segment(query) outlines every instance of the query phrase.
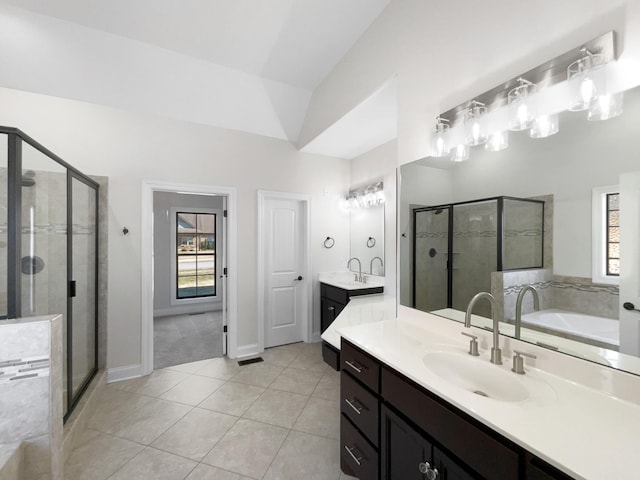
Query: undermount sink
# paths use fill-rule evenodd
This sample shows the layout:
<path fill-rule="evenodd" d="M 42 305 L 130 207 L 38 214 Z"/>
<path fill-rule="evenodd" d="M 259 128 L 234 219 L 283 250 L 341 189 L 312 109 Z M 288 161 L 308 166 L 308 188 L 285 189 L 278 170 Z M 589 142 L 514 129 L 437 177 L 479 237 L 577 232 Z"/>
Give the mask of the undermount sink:
<path fill-rule="evenodd" d="M 458 387 L 483 397 L 506 402 L 517 402 L 525 400 L 530 397 L 530 392 L 521 382 L 516 375 L 508 372 L 485 360 L 465 354 L 451 352 L 437 351 L 426 354 L 423 358 L 423 362 L 428 369 L 444 380 Z"/>

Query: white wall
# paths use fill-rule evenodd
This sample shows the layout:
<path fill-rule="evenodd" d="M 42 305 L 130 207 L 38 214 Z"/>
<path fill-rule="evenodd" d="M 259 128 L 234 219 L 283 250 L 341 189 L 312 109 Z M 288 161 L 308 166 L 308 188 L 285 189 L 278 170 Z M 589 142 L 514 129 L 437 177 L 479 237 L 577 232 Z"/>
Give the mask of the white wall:
<path fill-rule="evenodd" d="M 392 295 L 396 295 L 396 238 L 397 234 L 396 223 L 396 176 L 397 154 L 397 143 L 395 140 L 386 143 L 362 155 L 351 160 L 351 174 L 352 186 L 360 186 L 382 178 L 384 185 L 385 202 L 384 207 L 384 231 L 385 293 Z M 368 271 L 368 265 L 363 265 L 363 270 Z"/>
<path fill-rule="evenodd" d="M 183 183 L 237 187 L 238 231 L 238 346 L 256 344 L 258 339 L 256 279 L 257 265 L 257 189 L 262 189 L 311 194 L 311 234 L 314 282 L 320 265 L 322 271 L 343 269 L 348 257 L 348 219 L 340 213 L 339 204 L 350 184 L 350 164 L 344 160 L 297 152 L 289 142 L 256 135 L 164 119 L 78 102 L 2 88 L 0 92 L 0 124 L 19 127 L 84 173 L 109 176 L 109 235 L 108 368 L 138 365 L 141 361 L 140 281 L 141 251 L 140 229 L 141 179 Z M 336 248 L 325 250 L 321 244 L 328 234 L 336 238 Z M 319 331 L 319 298 L 314 298 L 314 329 Z M 131 231 L 126 237 L 121 233 L 124 225 Z"/>
<path fill-rule="evenodd" d="M 429 136 L 436 115 L 585 42 L 611 29 L 619 32 L 623 60 L 638 68 L 640 57 L 640 2 L 636 0 L 615 0 L 604 2 L 600 0 L 542 0 L 529 4 L 507 0 L 494 0 L 490 2 L 470 2 L 466 0 L 452 0 L 436 4 L 422 0 L 392 0 L 390 4 L 341 62 L 314 92 L 300 138 L 301 145 L 313 138 L 368 96 L 395 73 L 398 79 L 398 159 L 400 164 L 425 157 L 428 152 Z"/>
<path fill-rule="evenodd" d="M 224 197 L 185 194 L 158 191 L 153 193 L 154 230 L 154 316 L 160 316 L 190 313 L 198 313 L 215 310 L 220 310 L 222 306 L 221 296 L 222 282 L 216 284 L 216 299 L 207 298 L 183 300 L 178 305 L 175 301 L 175 269 L 171 267 L 175 264 L 175 251 L 171 249 L 175 232 L 173 225 L 175 220 L 170 216 L 171 208 L 194 209 L 214 209 L 222 213 Z M 223 256 L 221 236 L 218 236 L 216 247 L 216 271 L 220 272 L 222 254 Z M 218 230 L 217 235 L 223 235 Z M 216 281 L 220 277 L 216 275 Z"/>

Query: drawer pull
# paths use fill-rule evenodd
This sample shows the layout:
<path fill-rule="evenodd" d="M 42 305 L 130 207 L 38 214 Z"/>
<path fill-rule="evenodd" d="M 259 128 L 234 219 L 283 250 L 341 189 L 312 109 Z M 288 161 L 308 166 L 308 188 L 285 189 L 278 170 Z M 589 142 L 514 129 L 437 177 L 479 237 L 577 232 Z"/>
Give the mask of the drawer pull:
<path fill-rule="evenodd" d="M 358 373 L 362 373 L 363 370 L 362 369 L 363 367 L 359 365 L 348 360 L 345 360 L 346 365 L 347 365 L 352 368 L 352 369 Z"/>
<path fill-rule="evenodd" d="M 356 451 L 356 447 L 350 447 L 346 445 L 343 445 L 345 449 L 356 463 L 358 466 L 362 466 L 361 465 L 362 456 L 357 456 L 352 452 Z"/>
<path fill-rule="evenodd" d="M 359 415 L 360 415 L 363 409 L 364 409 L 356 399 L 350 400 L 346 398 L 345 397 L 345 402 Z M 355 404 L 357 403 L 358 405 Z"/>

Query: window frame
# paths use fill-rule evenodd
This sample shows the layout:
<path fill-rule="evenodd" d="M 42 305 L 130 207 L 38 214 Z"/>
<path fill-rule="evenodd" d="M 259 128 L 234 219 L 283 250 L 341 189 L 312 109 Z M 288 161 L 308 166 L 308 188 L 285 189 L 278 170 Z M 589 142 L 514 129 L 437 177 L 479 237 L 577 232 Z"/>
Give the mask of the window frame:
<path fill-rule="evenodd" d="M 174 306 L 179 305 L 216 302 L 221 300 L 221 286 L 218 281 L 222 266 L 222 253 L 218 250 L 222 246 L 219 242 L 220 235 L 222 234 L 222 217 L 223 211 L 218 209 L 191 207 L 170 207 L 171 249 L 171 254 L 169 260 L 171 264 L 171 297 L 170 304 Z M 178 292 L 177 271 L 177 239 L 178 235 L 177 222 L 177 213 L 204 214 L 211 214 L 216 215 L 215 233 L 216 237 L 216 241 L 214 275 L 215 295 L 187 297 L 180 298 L 177 296 Z"/>
<path fill-rule="evenodd" d="M 619 285 L 619 275 L 611 275 L 607 273 L 608 269 L 607 265 L 608 255 L 608 211 L 607 196 L 611 194 L 619 194 L 619 185 L 610 185 L 612 186 L 597 187 L 593 188 L 592 195 L 592 282 L 603 284 Z"/>

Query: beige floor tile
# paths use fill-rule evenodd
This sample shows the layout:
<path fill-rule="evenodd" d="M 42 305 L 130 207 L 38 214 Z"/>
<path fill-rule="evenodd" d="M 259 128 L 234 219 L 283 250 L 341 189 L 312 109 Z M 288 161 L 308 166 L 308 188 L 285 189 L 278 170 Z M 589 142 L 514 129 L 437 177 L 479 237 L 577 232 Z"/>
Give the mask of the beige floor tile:
<path fill-rule="evenodd" d="M 268 388 L 306 395 L 311 395 L 322 376 L 321 373 L 308 370 L 303 370 L 291 367 L 287 367 L 269 386 Z"/>
<path fill-rule="evenodd" d="M 73 451 L 64 467 L 64 480 L 102 480 L 106 479 L 132 458 L 141 452 L 144 447 L 136 443 L 117 437 L 92 430 L 86 430 L 79 442 L 79 446 Z"/>
<path fill-rule="evenodd" d="M 186 415 L 153 442 L 150 446 L 197 461 L 201 460 L 236 422 L 239 418 L 232 416 L 207 410 L 195 408 Z"/>
<path fill-rule="evenodd" d="M 319 398 L 310 398 L 305 407 L 297 419 L 293 427 L 294 430 L 301 431 L 307 433 L 339 440 L 340 436 L 340 403 L 335 400 L 327 400 Z"/>
<path fill-rule="evenodd" d="M 199 407 L 232 415 L 239 416 L 243 415 L 246 411 L 265 390 L 265 388 L 256 386 L 243 384 L 232 382 L 228 382 L 199 404 Z"/>
<path fill-rule="evenodd" d="M 225 380 L 230 380 L 239 372 L 242 367 L 239 366 L 235 360 L 231 360 L 225 357 L 221 358 L 212 359 L 201 368 L 195 371 L 194 374 Z"/>
<path fill-rule="evenodd" d="M 149 396 L 158 397 L 188 377 L 188 374 L 170 370 L 155 370 L 149 375 L 142 377 L 112 384 L 113 386 L 122 390 Z"/>
<path fill-rule="evenodd" d="M 300 342 L 295 344 L 286 345 L 265 349 L 262 355 L 263 361 L 281 366 L 289 366 L 294 359 L 300 353 L 302 345 Z"/>
<path fill-rule="evenodd" d="M 171 366 L 164 368 L 164 370 L 171 370 L 189 374 L 193 374 L 204 367 L 211 363 L 211 359 L 207 359 L 188 363 Z"/>
<path fill-rule="evenodd" d="M 159 397 L 162 399 L 186 404 L 196 406 L 224 384 L 224 380 L 195 375 L 191 375 L 171 389 Z"/>
<path fill-rule="evenodd" d="M 147 445 L 152 442 L 191 410 L 192 407 L 185 405 L 158 399 L 150 399 L 153 401 L 138 409 L 108 429 L 108 433 L 112 434 Z"/>
<path fill-rule="evenodd" d="M 312 397 L 317 398 L 322 398 L 328 400 L 340 400 L 340 374 L 330 368 L 326 369 L 312 394 Z"/>
<path fill-rule="evenodd" d="M 238 474 L 200 463 L 185 480 L 253 480 L 249 477 L 246 477 Z"/>
<path fill-rule="evenodd" d="M 239 372 L 233 378 L 234 382 L 242 383 L 264 387 L 268 387 L 283 371 L 284 367 L 271 364 L 265 362 L 261 362 L 243 366 Z"/>
<path fill-rule="evenodd" d="M 339 460 L 339 441 L 299 432 L 291 431 L 263 479 L 266 480 L 338 480 L 340 475 Z"/>
<path fill-rule="evenodd" d="M 121 390 L 108 384 L 100 393 L 96 400 L 96 405 L 91 416 L 88 419 L 87 427 L 104 432 L 108 430 L 111 426 L 132 413 L 139 408 L 143 407 L 153 401 L 153 398 Z"/>
<path fill-rule="evenodd" d="M 322 358 L 321 349 L 315 345 L 321 345 L 319 344 L 304 344 L 306 345 L 290 365 L 291 367 L 323 373 L 328 368 L 329 368 Z"/>
<path fill-rule="evenodd" d="M 302 411 L 309 397 L 293 393 L 276 390 L 267 389 L 251 406 L 242 417 L 287 428 L 291 428 L 294 424 L 298 416 Z"/>
<path fill-rule="evenodd" d="M 198 464 L 188 459 L 148 447 L 127 463 L 108 479 L 111 480 L 184 480 Z"/>
<path fill-rule="evenodd" d="M 286 438 L 288 430 L 278 427 L 244 419 L 240 419 L 227 433 L 204 459 L 204 463 L 255 478 L 262 478 Z"/>

